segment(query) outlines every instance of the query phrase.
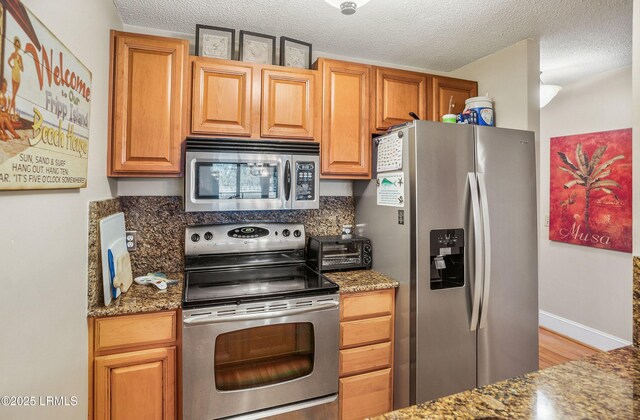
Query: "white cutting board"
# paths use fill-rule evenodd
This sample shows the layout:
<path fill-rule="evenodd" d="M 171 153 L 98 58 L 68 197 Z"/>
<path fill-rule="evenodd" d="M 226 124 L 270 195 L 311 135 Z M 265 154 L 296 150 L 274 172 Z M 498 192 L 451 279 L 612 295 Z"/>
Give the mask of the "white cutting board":
<path fill-rule="evenodd" d="M 111 249 L 113 254 L 114 266 L 116 264 L 118 256 L 115 251 L 121 251 L 120 243 L 126 253 L 125 224 L 124 213 L 120 212 L 99 220 L 99 223 L 102 269 L 103 283 L 104 303 L 107 307 L 111 302 L 113 297 L 112 292 L 111 278 L 109 269 L 108 250 Z M 120 289 L 116 289 L 116 297 L 120 296 Z"/>

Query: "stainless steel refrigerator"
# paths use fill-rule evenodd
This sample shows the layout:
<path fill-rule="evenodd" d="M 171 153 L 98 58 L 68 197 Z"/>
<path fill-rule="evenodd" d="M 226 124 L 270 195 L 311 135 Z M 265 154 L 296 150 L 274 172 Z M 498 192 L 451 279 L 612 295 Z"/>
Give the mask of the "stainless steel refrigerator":
<path fill-rule="evenodd" d="M 400 284 L 396 298 L 394 406 L 400 408 L 527 373 L 538 369 L 538 306 L 535 142 L 533 132 L 488 127 L 417 121 L 408 126 L 378 138 L 373 143 L 373 180 L 354 182 L 357 232 L 371 239 L 373 246 L 373 268 L 398 280 Z"/>

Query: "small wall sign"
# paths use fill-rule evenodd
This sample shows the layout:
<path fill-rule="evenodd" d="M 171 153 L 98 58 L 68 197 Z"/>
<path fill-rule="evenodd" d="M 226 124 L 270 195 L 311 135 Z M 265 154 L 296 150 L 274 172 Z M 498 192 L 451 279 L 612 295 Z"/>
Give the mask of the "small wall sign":
<path fill-rule="evenodd" d="M 550 240 L 599 248 L 628 252 L 632 252 L 632 142 L 631 129 L 618 130 L 550 138 L 550 211 L 549 236 Z"/>
<path fill-rule="evenodd" d="M 91 73 L 44 25 L 40 20 L 19 1 L 0 0 L 2 18 L 0 55 L 0 190 L 77 188 L 86 187 L 89 140 L 89 128 L 91 97 Z"/>
<path fill-rule="evenodd" d="M 404 207 L 405 195 L 404 196 L 405 185 L 403 172 L 387 172 L 385 173 L 378 174 L 376 182 L 377 186 L 377 205 L 397 207 Z"/>

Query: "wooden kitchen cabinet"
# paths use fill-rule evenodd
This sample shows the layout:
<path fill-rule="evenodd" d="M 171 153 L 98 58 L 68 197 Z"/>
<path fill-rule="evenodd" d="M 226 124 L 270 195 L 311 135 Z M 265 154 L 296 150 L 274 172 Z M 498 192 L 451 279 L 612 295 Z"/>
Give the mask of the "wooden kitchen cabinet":
<path fill-rule="evenodd" d="M 339 379 L 339 394 L 340 418 L 344 420 L 347 419 L 361 419 L 393 411 L 392 398 L 392 384 L 393 378 L 391 369 L 383 369 L 381 370 Z"/>
<path fill-rule="evenodd" d="M 315 65 L 322 77 L 322 124 L 321 147 L 321 174 L 323 178 L 358 179 L 368 179 L 371 175 L 371 142 L 369 121 L 371 68 L 367 65 L 324 59 L 319 59 Z"/>
<path fill-rule="evenodd" d="M 315 140 L 319 119 L 316 72 L 312 70 L 296 69 L 198 57 L 192 59 L 191 122 L 191 134 L 196 136 L 215 137 L 234 137 Z"/>
<path fill-rule="evenodd" d="M 95 357 L 95 419 L 136 419 L 163 419 L 167 420 L 176 418 L 176 351 L 175 347 L 169 347 Z"/>
<path fill-rule="evenodd" d="M 430 119 L 437 121 L 441 121 L 443 115 L 448 113 L 457 114 L 461 113 L 464 109 L 465 105 L 465 100 L 478 95 L 478 87 L 477 82 L 440 76 L 433 76 L 432 81 L 432 89 L 433 95 Z M 451 101 L 451 108 L 448 107 Z"/>
<path fill-rule="evenodd" d="M 393 410 L 393 365 L 395 289 L 388 289 L 378 291 L 341 294 L 340 311 L 339 404 L 340 418 L 344 420 L 362 418 L 379 415 Z"/>
<path fill-rule="evenodd" d="M 152 313 L 96 318 L 89 318 L 89 419 L 101 420 L 154 419 L 170 420 L 181 417 L 179 413 L 180 368 L 179 363 L 180 344 L 179 315 L 178 311 L 165 311 Z"/>
<path fill-rule="evenodd" d="M 419 73 L 388 68 L 374 67 L 374 98 L 373 122 L 372 131 L 385 131 L 391 126 L 414 120 L 408 113 L 412 112 L 418 115 L 420 119 L 427 119 L 427 100 L 429 75 Z"/>
<path fill-rule="evenodd" d="M 182 171 L 181 153 L 185 130 L 184 95 L 186 91 L 186 79 L 189 41 L 185 40 L 111 31 L 111 60 L 109 121 L 108 176 L 126 177 L 165 176 L 179 176 Z"/>
<path fill-rule="evenodd" d="M 243 136 L 250 137 L 258 129 L 259 121 L 259 108 L 256 108 L 252 102 L 254 97 L 253 88 L 255 70 L 252 65 L 196 57 L 193 61 L 192 75 L 191 133 L 197 134 Z"/>
<path fill-rule="evenodd" d="M 293 70 L 284 69 L 279 70 L 269 69 L 264 68 L 262 72 L 261 136 L 265 137 L 305 139 L 314 140 L 315 134 L 315 127 L 318 123 L 316 120 L 319 115 L 317 108 L 316 89 L 316 71 Z"/>
<path fill-rule="evenodd" d="M 303 139 L 314 140 L 315 128 L 318 124 L 316 120 L 319 116 L 316 94 L 316 71 L 310 70 L 292 70 L 284 68 L 277 70 L 265 67 L 262 71 L 262 102 L 261 129 L 260 134 L 264 137 Z"/>

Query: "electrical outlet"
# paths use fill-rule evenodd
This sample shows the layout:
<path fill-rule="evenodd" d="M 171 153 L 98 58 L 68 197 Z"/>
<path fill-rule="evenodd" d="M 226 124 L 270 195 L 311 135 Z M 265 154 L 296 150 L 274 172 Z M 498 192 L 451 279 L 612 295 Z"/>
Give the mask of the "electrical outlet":
<path fill-rule="evenodd" d="M 549 227 L 550 222 L 550 218 L 549 215 L 545 215 L 545 221 L 544 223 L 545 227 Z"/>
<path fill-rule="evenodd" d="M 126 246 L 128 251 L 132 252 L 137 250 L 137 246 L 138 238 L 137 231 L 126 231 Z"/>

